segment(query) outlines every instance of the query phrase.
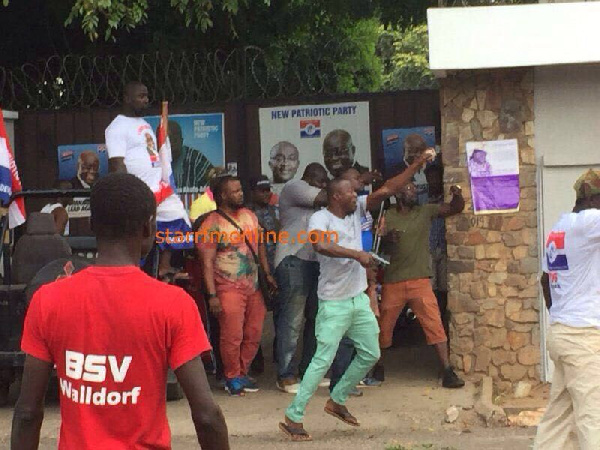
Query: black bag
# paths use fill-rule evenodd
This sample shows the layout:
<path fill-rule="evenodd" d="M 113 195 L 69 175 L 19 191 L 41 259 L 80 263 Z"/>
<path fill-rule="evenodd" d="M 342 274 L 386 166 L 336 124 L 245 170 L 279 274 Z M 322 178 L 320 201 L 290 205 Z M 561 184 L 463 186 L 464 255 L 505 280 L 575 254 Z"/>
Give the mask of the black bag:
<path fill-rule="evenodd" d="M 230 217 L 218 208 L 215 212 L 216 212 L 233 225 L 244 237 L 245 244 L 249 249 L 257 266 L 259 287 L 266 307 L 268 311 L 272 311 L 274 303 L 274 296 L 269 286 L 266 274 L 261 266 L 257 255 L 248 240 L 241 227 Z"/>

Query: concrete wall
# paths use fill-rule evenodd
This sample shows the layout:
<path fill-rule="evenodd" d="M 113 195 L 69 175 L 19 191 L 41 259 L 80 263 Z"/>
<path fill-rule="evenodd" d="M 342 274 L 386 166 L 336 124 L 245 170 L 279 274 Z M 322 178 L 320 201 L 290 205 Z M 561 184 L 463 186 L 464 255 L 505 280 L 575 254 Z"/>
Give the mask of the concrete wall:
<path fill-rule="evenodd" d="M 455 183 L 460 183 L 468 202 L 465 213 L 447 221 L 447 233 L 449 264 L 449 295 L 451 354 L 453 364 L 470 378 L 477 379 L 484 375 L 492 376 L 500 390 L 509 390 L 517 380 L 539 380 L 540 345 L 538 282 L 539 263 L 538 258 L 536 167 L 533 120 L 534 116 L 533 69 L 503 69 L 490 71 L 461 71 L 441 81 L 442 149 L 444 159 L 446 188 Z M 515 138 L 519 141 L 520 165 L 520 212 L 513 214 L 487 215 L 474 216 L 473 212 L 466 165 L 465 146 L 468 141 L 506 139 Z"/>
<path fill-rule="evenodd" d="M 535 68 L 536 152 L 539 164 L 543 166 L 542 184 L 543 194 L 543 215 L 544 231 L 546 232 L 562 213 L 571 209 L 576 198 L 572 186 L 577 177 L 588 167 L 600 164 L 600 97 L 600 64 L 596 65 L 571 65 Z"/>

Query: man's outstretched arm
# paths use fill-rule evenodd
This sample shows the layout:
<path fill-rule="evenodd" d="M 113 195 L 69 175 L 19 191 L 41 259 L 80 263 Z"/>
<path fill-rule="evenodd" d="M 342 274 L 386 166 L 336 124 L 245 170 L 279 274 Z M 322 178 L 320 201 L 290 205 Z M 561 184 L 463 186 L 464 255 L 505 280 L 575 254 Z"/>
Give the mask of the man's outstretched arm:
<path fill-rule="evenodd" d="M 383 201 L 392 196 L 397 194 L 405 185 L 412 181 L 413 176 L 418 172 L 425 163 L 434 159 L 435 157 L 435 150 L 429 149 L 424 152 L 406 169 L 401 173 L 387 180 L 383 185 L 383 186 L 371 194 L 367 198 L 366 209 L 370 211 L 378 207 Z"/>
<path fill-rule="evenodd" d="M 44 413 L 44 403 L 46 391 L 53 366 L 53 364 L 36 358 L 32 356 L 28 355 L 26 357 L 21 387 L 20 396 L 15 407 L 12 424 L 11 445 L 11 450 L 37 450 L 39 445 L 40 434 Z"/>
<path fill-rule="evenodd" d="M 188 400 L 199 443 L 203 449 L 212 450 L 229 450 L 228 432 L 224 416 L 220 408 L 213 399 L 202 362 L 200 358 L 196 357 L 175 370 L 175 374 Z"/>

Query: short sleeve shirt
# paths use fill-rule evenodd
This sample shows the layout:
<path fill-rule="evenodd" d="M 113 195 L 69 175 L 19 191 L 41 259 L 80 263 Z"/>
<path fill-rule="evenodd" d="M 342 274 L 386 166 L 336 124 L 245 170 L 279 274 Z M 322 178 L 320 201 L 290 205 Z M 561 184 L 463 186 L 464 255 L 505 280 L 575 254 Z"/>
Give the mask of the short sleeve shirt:
<path fill-rule="evenodd" d="M 545 254 L 542 260 L 543 271 L 548 273 L 550 284 L 552 303 L 549 313 L 551 323 L 559 323 L 573 327 L 591 327 L 600 328 L 600 278 L 597 271 L 600 266 L 600 210 L 590 209 L 576 213 L 564 214 L 553 227 L 545 242 Z"/>
<path fill-rule="evenodd" d="M 301 242 L 296 237 L 302 232 L 306 232 L 310 218 L 315 211 L 314 202 L 321 189 L 309 185 L 305 180 L 292 180 L 285 184 L 279 198 L 279 210 L 281 230 L 287 232 L 291 239 L 288 243 L 278 245 L 276 249 L 275 262 L 275 268 L 286 257 L 291 255 L 307 261 L 316 261 L 316 256 L 311 244 L 307 242 Z"/>
<path fill-rule="evenodd" d="M 170 433 L 166 413 L 165 391 L 168 367 L 174 370 L 210 348 L 196 305 L 191 297 L 179 288 L 156 281 L 134 266 L 104 267 L 92 266 L 72 276 L 41 287 L 34 296 L 26 315 L 21 349 L 28 355 L 56 365 L 60 397 L 61 423 L 59 450 L 84 449 L 170 449 Z"/>
<path fill-rule="evenodd" d="M 255 291 L 258 287 L 258 269 L 251 251 L 236 227 L 215 211 L 206 217 L 200 229 L 200 241 L 199 245 L 200 251 L 203 247 L 216 248 L 215 275 L 215 281 L 218 290 L 229 290 L 234 289 L 249 292 Z M 230 216 L 246 234 L 250 244 L 257 255 L 260 229 L 257 217 L 253 212 L 246 208 L 241 208 L 234 214 Z"/>
<path fill-rule="evenodd" d="M 127 172 L 136 176 L 146 183 L 151 190 L 155 193 L 160 191 L 163 170 L 161 163 L 155 134 L 148 122 L 142 118 L 118 115 L 105 130 L 106 147 L 109 159 L 123 157 Z M 183 204 L 176 194 L 172 194 L 159 204 L 157 208 L 157 221 L 166 222 L 181 219 L 188 220 Z"/>
<path fill-rule="evenodd" d="M 416 279 L 430 278 L 432 274 L 429 246 L 430 231 L 433 219 L 438 218 L 440 205 L 434 204 L 426 204 L 421 206 L 415 206 L 407 214 L 398 212 L 395 208 L 388 211 L 385 218 L 386 233 L 396 229 L 402 233 L 398 243 L 386 245 L 386 253 L 390 254 L 390 265 L 385 268 L 384 283 L 392 283 Z"/>
<path fill-rule="evenodd" d="M 367 287 L 366 271 L 358 261 L 348 258 L 334 258 L 319 254 L 317 256 L 320 266 L 320 273 L 318 283 L 318 296 L 320 300 L 345 300 L 356 296 L 365 291 Z M 335 233 L 338 245 L 345 248 L 361 251 L 363 250 L 362 241 L 361 220 L 366 214 L 366 196 L 359 196 L 357 203 L 357 207 L 354 213 L 342 218 L 333 214 L 327 209 L 323 209 L 313 214 L 309 223 L 309 231 L 319 231 L 327 233 Z M 333 238 L 334 234 L 323 234 L 324 239 Z"/>

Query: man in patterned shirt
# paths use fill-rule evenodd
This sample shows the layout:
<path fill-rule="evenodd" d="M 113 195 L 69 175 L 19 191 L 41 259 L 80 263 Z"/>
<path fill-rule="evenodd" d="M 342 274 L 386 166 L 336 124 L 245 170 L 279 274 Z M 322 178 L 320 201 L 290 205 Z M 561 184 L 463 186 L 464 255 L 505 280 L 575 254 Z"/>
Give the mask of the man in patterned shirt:
<path fill-rule="evenodd" d="M 258 390 L 255 384 L 248 376 L 249 367 L 257 352 L 259 346 L 266 309 L 258 283 L 258 269 L 254 255 L 256 255 L 272 290 L 276 289 L 276 284 L 270 272 L 267 261 L 265 247 L 261 240 L 252 238 L 261 232 L 256 214 L 243 206 L 243 193 L 240 181 L 235 176 L 220 177 L 214 187 L 214 198 L 217 204 L 217 210 L 210 213 L 203 222 L 200 231 L 201 242 L 198 246 L 202 262 L 203 276 L 211 313 L 218 317 L 220 329 L 220 350 L 226 382 L 226 388 L 231 395 L 241 396 L 246 392 L 254 392 Z M 239 235 L 241 229 L 249 238 L 245 239 Z"/>

